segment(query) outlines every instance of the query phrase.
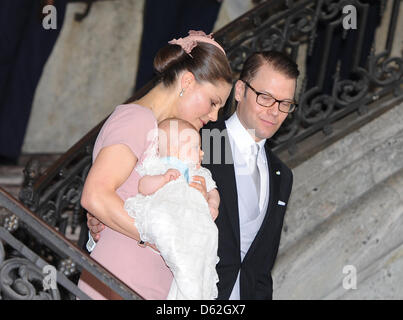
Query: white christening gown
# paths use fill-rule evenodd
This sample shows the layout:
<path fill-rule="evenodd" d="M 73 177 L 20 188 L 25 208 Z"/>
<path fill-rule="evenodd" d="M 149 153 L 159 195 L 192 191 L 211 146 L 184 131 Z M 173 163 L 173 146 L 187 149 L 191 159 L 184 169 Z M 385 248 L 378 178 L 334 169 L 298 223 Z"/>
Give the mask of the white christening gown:
<path fill-rule="evenodd" d="M 206 181 L 207 192 L 211 191 L 216 185 L 209 170 L 202 167 L 198 169 L 193 165 L 185 164 L 176 158 L 172 161 L 167 161 L 154 155 L 150 155 L 136 168 L 141 176 L 163 174 L 170 168 L 178 169 L 182 173 L 179 178 L 168 183 L 152 195 L 146 196 L 139 194 L 126 200 L 124 207 L 133 219 L 143 241 L 155 244 L 173 274 L 174 278 L 167 299 L 171 300 L 176 299 L 182 300 L 195 299 L 200 300 L 216 298 L 218 293 L 217 288 L 218 276 L 216 271 L 218 238 L 218 230 L 211 216 L 207 202 L 199 191 L 189 186 L 186 178 L 192 180 L 192 176 L 196 175 L 203 176 Z"/>

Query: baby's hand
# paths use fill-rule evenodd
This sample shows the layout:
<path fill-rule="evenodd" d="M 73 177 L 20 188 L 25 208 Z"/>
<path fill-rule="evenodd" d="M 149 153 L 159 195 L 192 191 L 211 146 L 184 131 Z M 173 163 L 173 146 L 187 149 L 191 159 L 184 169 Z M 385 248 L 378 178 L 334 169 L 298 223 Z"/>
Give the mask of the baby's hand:
<path fill-rule="evenodd" d="M 206 184 L 205 179 L 204 177 L 195 175 L 194 177 L 193 175 L 193 181 L 189 183 L 189 187 L 190 186 L 201 192 L 204 198 L 208 201 L 208 198 Z"/>
<path fill-rule="evenodd" d="M 180 176 L 180 172 L 176 169 L 168 169 L 163 176 L 164 176 L 166 183 L 171 182 L 169 181 L 175 180 Z"/>

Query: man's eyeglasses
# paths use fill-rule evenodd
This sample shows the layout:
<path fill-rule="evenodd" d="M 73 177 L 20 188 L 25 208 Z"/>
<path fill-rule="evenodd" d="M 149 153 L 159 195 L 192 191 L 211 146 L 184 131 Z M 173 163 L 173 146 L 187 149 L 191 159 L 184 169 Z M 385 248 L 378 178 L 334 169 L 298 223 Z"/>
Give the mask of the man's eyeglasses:
<path fill-rule="evenodd" d="M 296 109 L 298 105 L 294 102 L 289 100 L 279 100 L 270 95 L 271 94 L 259 92 L 252 87 L 247 81 L 242 80 L 249 88 L 255 92 L 256 96 L 256 102 L 260 105 L 264 107 L 270 107 L 274 105 L 277 101 L 279 111 L 285 113 L 291 113 Z"/>

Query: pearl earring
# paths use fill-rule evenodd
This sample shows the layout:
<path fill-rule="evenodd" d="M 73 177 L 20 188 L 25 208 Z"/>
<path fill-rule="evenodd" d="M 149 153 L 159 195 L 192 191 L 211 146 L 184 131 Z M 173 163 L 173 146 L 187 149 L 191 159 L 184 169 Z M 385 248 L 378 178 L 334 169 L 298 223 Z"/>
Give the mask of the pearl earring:
<path fill-rule="evenodd" d="M 180 93 L 179 96 L 182 97 L 184 92 L 184 89 L 182 88 Z"/>

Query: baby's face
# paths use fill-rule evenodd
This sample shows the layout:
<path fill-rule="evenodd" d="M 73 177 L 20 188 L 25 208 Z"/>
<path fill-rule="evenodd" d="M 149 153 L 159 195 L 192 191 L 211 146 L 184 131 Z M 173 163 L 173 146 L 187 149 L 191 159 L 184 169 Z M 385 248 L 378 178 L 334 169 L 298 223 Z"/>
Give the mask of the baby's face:
<path fill-rule="evenodd" d="M 163 130 L 159 135 L 159 153 L 160 157 L 172 156 L 177 158 L 185 162 L 190 162 L 196 165 L 197 168 L 199 168 L 202 160 L 203 155 L 203 151 L 201 149 L 201 141 L 199 133 L 193 129 L 185 128 L 175 134 L 166 134 Z"/>
<path fill-rule="evenodd" d="M 200 137 L 197 133 L 197 137 L 193 138 L 193 137 L 188 138 L 186 143 L 181 143 L 180 147 L 179 148 L 179 159 L 183 161 L 189 161 L 194 164 L 195 164 L 197 168 L 200 168 L 204 152 L 201 149 L 200 141 Z"/>
<path fill-rule="evenodd" d="M 196 165 L 199 169 L 203 155 L 203 151 L 201 149 L 201 139 L 199 134 L 196 130 L 190 129 L 183 129 L 179 134 L 179 151 L 178 156 L 180 160 L 190 162 Z"/>

